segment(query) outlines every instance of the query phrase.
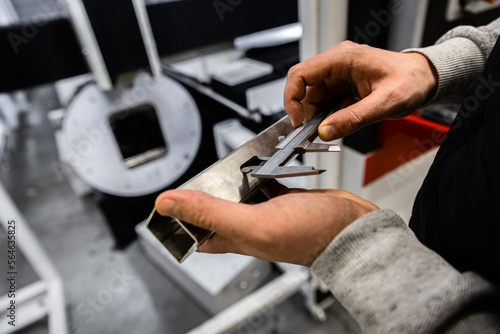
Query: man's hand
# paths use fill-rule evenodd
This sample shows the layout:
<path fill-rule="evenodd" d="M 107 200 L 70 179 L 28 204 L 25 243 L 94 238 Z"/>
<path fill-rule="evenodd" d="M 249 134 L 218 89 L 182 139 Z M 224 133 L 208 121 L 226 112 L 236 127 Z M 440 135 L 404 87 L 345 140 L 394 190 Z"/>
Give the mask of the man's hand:
<path fill-rule="evenodd" d="M 258 204 L 245 204 L 231 202 L 219 199 L 202 192 L 186 190 L 174 190 L 166 191 L 157 198 L 156 209 L 162 215 L 169 216 L 215 232 L 214 236 L 207 241 L 198 250 L 202 252 L 213 253 L 225 253 L 229 252 L 249 255 L 266 260 L 293 263 L 310 266 L 335 236 L 356 219 L 371 211 L 379 209 L 374 204 L 348 192 L 337 190 L 310 190 L 288 189 L 276 182 L 269 182 L 270 186 L 266 190 L 267 195 L 274 198 L 266 202 Z"/>
<path fill-rule="evenodd" d="M 346 136 L 367 125 L 385 119 L 395 119 L 407 116 L 435 94 L 437 87 L 437 74 L 433 65 L 420 53 L 398 53 L 375 48 L 346 41 L 341 43 L 325 52 L 292 67 L 288 74 L 284 97 L 284 106 L 294 126 L 298 126 L 304 121 L 308 121 L 316 112 L 322 106 L 333 99 L 342 99 L 341 108 L 322 123 L 319 128 L 319 135 L 321 139 L 328 141 Z"/>

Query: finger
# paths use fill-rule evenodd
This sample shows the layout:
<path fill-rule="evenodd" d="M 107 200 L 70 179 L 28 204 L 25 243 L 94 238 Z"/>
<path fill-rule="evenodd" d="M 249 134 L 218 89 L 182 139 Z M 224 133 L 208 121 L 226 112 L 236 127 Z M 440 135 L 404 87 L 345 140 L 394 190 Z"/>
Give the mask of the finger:
<path fill-rule="evenodd" d="M 353 51 L 360 46 L 351 42 L 345 41 L 327 51 L 316 56 L 308 59 L 292 67 L 288 72 L 284 98 L 284 106 L 294 126 L 300 125 L 304 120 L 306 115 L 303 104 L 301 102 L 306 96 L 306 86 L 314 86 L 326 81 L 328 87 L 333 87 L 338 84 L 349 86 L 348 83 L 352 81 L 351 74 L 353 59 Z M 341 95 L 346 92 L 340 92 Z M 335 94 L 335 92 L 329 92 Z"/>
<path fill-rule="evenodd" d="M 306 118 L 304 106 L 301 102 L 306 96 L 307 90 L 307 86 L 312 86 L 320 84 L 324 79 L 330 75 L 330 64 L 326 61 L 326 57 L 316 56 L 305 61 L 291 68 L 288 73 L 284 96 L 284 107 L 292 122 L 295 127 L 299 126 Z"/>
<path fill-rule="evenodd" d="M 303 106 L 304 110 L 304 122 L 308 122 L 316 113 L 320 109 L 331 99 L 331 95 L 326 87 L 324 81 L 318 84 L 313 86 L 308 86 L 306 90 L 306 96 L 301 102 Z"/>
<path fill-rule="evenodd" d="M 214 231 L 221 235 L 229 237 L 237 237 L 250 231 L 253 223 L 258 218 L 251 211 L 252 206 L 228 201 L 217 198 L 203 192 L 190 190 L 170 190 L 163 193 L 157 198 L 155 208 L 162 215 L 176 218 L 207 230 Z"/>
<path fill-rule="evenodd" d="M 284 98 L 284 107 L 290 119 L 293 126 L 296 127 L 300 125 L 304 121 L 305 115 L 303 106 L 301 100 L 305 97 L 306 91 L 306 85 L 301 79 L 294 76 L 289 72 L 285 87 Z"/>
<path fill-rule="evenodd" d="M 369 124 L 385 119 L 385 116 L 389 111 L 387 107 L 388 103 L 388 99 L 387 94 L 382 92 L 384 90 L 382 89 L 373 92 L 363 99 L 344 108 L 338 110 L 322 122 L 318 128 L 318 132 L 321 139 L 325 141 L 329 141 L 341 138 L 346 136 Z"/>

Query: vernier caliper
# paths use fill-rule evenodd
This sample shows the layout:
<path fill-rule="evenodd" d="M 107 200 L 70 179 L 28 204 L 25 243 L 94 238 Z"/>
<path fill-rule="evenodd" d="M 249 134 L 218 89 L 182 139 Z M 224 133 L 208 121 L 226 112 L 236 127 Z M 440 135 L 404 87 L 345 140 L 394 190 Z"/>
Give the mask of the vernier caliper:
<path fill-rule="evenodd" d="M 294 129 L 287 116 L 283 118 L 262 132 L 257 136 L 182 185 L 178 188 L 203 191 L 219 198 L 236 202 L 244 202 L 270 178 L 276 178 L 319 174 L 325 170 L 316 170 L 312 167 L 284 166 L 298 154 L 309 152 L 340 152 L 340 147 L 327 144 L 319 144 L 313 142 L 317 136 L 318 125 L 327 117 L 329 113 L 318 113 L 310 121 Z M 170 217 L 161 216 L 154 209 L 146 223 L 146 227 L 173 256 L 180 264 L 214 233 L 187 223 Z"/>
<path fill-rule="evenodd" d="M 283 166 L 289 161 L 294 158 L 296 154 L 303 154 L 309 152 L 340 152 L 340 147 L 336 145 L 322 144 L 313 142 L 318 135 L 318 126 L 326 117 L 330 113 L 324 112 L 315 115 L 308 123 L 304 123 L 298 127 L 287 136 L 275 147 L 277 151 L 270 158 L 266 158 L 259 157 L 260 160 L 266 162 L 261 166 L 245 166 L 241 169 L 243 173 L 250 173 L 251 176 L 261 178 L 278 178 L 311 175 L 318 175 L 326 170 L 318 170 L 313 167 L 301 166 Z"/>

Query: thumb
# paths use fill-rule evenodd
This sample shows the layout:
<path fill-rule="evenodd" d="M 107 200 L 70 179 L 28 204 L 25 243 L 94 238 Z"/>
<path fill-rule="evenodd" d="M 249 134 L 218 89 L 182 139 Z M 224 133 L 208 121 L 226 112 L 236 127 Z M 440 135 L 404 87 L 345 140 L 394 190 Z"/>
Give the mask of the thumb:
<path fill-rule="evenodd" d="M 251 224 L 252 216 L 249 212 L 249 205 L 227 201 L 210 195 L 201 191 L 187 190 L 170 190 L 161 194 L 156 201 L 155 207 L 159 214 L 172 217 L 207 230 L 213 231 L 223 236 L 230 237 L 241 235 L 242 231 L 248 230 Z"/>
<path fill-rule="evenodd" d="M 329 141 L 341 138 L 353 133 L 363 127 L 386 118 L 385 116 L 390 111 L 383 107 L 387 104 L 387 97 L 375 91 L 363 99 L 355 103 L 351 97 L 350 103 L 343 101 L 342 105 L 348 105 L 347 107 L 340 109 L 331 115 L 321 123 L 318 129 L 318 133 L 320 138 L 325 141 Z"/>

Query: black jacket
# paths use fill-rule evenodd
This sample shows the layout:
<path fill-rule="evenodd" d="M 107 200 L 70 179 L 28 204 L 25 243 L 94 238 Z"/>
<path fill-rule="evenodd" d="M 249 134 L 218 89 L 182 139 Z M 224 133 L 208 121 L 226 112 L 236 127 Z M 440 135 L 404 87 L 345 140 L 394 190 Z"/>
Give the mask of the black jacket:
<path fill-rule="evenodd" d="M 464 100 L 447 136 L 441 146 L 415 201 L 410 226 L 422 243 L 435 251 L 461 272 L 473 270 L 500 287 L 500 44 L 498 40 L 491 53 L 484 70 L 475 87 Z"/>

